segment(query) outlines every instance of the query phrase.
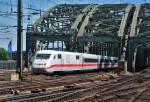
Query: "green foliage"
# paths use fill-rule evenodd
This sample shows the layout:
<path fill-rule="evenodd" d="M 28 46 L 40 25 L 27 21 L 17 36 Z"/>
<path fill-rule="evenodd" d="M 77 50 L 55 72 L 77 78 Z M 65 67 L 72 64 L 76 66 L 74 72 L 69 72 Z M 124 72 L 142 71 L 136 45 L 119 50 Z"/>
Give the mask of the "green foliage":
<path fill-rule="evenodd" d="M 9 60 L 10 58 L 8 53 L 4 48 L 0 48 L 0 60 Z"/>
<path fill-rule="evenodd" d="M 33 59 L 35 55 L 34 53 L 30 52 L 29 53 L 29 63 L 32 63 Z"/>

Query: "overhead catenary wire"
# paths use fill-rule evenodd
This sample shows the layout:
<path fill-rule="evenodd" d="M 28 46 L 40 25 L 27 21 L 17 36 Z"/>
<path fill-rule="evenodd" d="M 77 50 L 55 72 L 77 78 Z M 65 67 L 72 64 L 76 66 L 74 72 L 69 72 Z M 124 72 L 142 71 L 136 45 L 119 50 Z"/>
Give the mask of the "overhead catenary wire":
<path fill-rule="evenodd" d="M 17 5 L 8 3 L 9 2 L 1 2 L 0 0 L 0 5 L 4 5 L 13 7 L 17 7 Z M 46 12 L 42 10 L 42 11 L 38 9 L 32 8 L 23 7 L 23 9 L 34 10 L 32 11 L 37 11 Z"/>
<path fill-rule="evenodd" d="M 59 3 L 57 3 L 52 0 L 49 0 L 47 1 L 53 4 L 57 5 Z"/>

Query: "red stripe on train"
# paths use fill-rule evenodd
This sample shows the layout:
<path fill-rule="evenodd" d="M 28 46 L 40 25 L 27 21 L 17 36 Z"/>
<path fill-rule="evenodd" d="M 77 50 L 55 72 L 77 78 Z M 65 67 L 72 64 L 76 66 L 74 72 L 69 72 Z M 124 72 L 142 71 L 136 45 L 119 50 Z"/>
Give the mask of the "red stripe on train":
<path fill-rule="evenodd" d="M 57 64 L 53 65 L 45 69 L 48 69 L 56 67 L 80 67 L 93 66 L 99 66 L 99 67 L 103 65 L 101 64 Z M 110 65 L 108 64 L 104 64 L 105 67 Z M 109 66 L 112 67 L 114 65 Z"/>
<path fill-rule="evenodd" d="M 47 69 L 55 67 L 80 67 L 85 66 L 83 67 L 88 66 L 98 66 L 98 64 L 56 64 L 54 65 L 53 65 L 47 68 Z"/>

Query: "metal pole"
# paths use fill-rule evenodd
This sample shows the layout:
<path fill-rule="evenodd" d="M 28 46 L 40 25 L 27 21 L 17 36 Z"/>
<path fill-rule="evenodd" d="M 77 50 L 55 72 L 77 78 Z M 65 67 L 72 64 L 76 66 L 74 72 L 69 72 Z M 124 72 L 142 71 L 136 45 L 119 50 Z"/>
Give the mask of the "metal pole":
<path fill-rule="evenodd" d="M 18 10 L 17 23 L 17 73 L 19 73 L 19 78 L 22 79 L 22 46 L 23 48 L 22 43 L 23 42 L 22 35 L 22 29 L 23 31 L 22 27 L 23 29 L 22 22 L 22 0 L 18 0 L 18 8 L 17 12 Z"/>
<path fill-rule="evenodd" d="M 137 52 L 137 48 L 135 48 L 134 51 L 133 59 L 132 66 L 133 71 L 135 74 L 135 68 L 136 60 Z"/>

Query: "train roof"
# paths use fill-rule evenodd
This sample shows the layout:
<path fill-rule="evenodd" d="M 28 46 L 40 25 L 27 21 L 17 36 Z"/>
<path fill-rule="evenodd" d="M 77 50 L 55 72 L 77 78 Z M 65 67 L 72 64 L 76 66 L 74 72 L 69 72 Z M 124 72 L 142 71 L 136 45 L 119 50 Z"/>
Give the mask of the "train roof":
<path fill-rule="evenodd" d="M 71 52 L 63 51 L 49 50 L 41 50 L 36 53 L 39 53 L 52 54 L 76 54 L 74 55 L 82 54 L 86 56 L 87 55 L 96 55 L 94 54 L 83 53 L 75 52 Z M 104 58 L 108 57 L 106 58 L 110 57 L 111 59 L 116 58 L 118 57 L 103 56 L 101 55 L 98 55 L 104 57 Z"/>
<path fill-rule="evenodd" d="M 82 53 L 76 52 L 72 52 L 62 51 L 50 50 L 41 50 L 36 53 L 39 53 L 52 54 L 73 54 L 77 55 L 81 54 L 88 55 L 96 55 L 94 54 Z"/>
<path fill-rule="evenodd" d="M 58 54 L 63 54 L 61 53 L 65 54 L 63 53 L 68 54 L 82 54 L 77 52 L 72 52 L 62 51 L 50 50 L 41 50 L 36 53 L 44 53 L 51 54 L 49 53 Z"/>

